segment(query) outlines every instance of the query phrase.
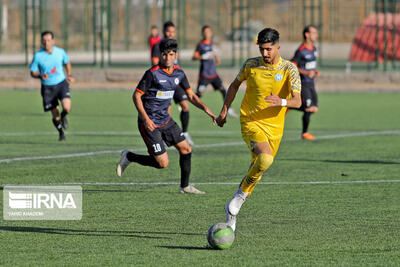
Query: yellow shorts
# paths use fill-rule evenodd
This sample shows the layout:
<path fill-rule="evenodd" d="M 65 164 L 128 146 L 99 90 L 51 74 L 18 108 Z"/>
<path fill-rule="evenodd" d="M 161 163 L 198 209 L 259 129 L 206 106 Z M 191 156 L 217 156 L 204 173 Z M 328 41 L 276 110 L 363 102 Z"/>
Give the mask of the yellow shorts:
<path fill-rule="evenodd" d="M 242 136 L 243 139 L 246 143 L 251 153 L 252 157 L 252 161 L 254 161 L 257 155 L 253 151 L 254 145 L 257 143 L 261 143 L 266 142 L 268 143 L 273 156 L 275 157 L 279 147 L 282 137 L 282 135 L 272 138 L 269 133 L 268 128 L 264 127 L 256 122 L 241 122 L 241 126 Z"/>

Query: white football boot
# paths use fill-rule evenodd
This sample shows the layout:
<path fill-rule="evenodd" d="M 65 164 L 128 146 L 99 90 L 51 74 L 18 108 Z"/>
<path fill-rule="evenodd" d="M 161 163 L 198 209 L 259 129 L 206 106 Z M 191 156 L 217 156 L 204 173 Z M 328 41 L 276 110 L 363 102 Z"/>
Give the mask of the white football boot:
<path fill-rule="evenodd" d="M 226 217 L 226 221 L 227 225 L 229 225 L 233 230 L 234 232 L 236 228 L 236 216 L 231 214 L 229 211 L 229 204 L 228 202 L 225 206 Z"/>
<path fill-rule="evenodd" d="M 127 150 L 125 150 L 121 152 L 121 157 L 120 161 L 117 165 L 116 168 L 116 172 L 117 176 L 121 177 L 123 173 L 126 168 L 131 162 L 127 159 L 127 154 L 131 151 Z"/>
<path fill-rule="evenodd" d="M 184 188 L 180 187 L 180 193 L 185 194 L 185 193 L 192 194 L 205 194 L 205 192 L 203 191 L 201 191 L 196 188 L 193 185 L 189 185 L 185 187 Z"/>
<path fill-rule="evenodd" d="M 239 212 L 241 207 L 244 203 L 248 194 L 244 193 L 239 189 L 235 194 L 231 201 L 227 204 L 229 204 L 229 213 L 235 216 L 238 215 Z"/>
<path fill-rule="evenodd" d="M 183 132 L 183 134 L 185 138 L 188 142 L 190 146 L 193 146 L 194 144 L 193 139 L 192 141 L 191 137 L 188 132 Z"/>

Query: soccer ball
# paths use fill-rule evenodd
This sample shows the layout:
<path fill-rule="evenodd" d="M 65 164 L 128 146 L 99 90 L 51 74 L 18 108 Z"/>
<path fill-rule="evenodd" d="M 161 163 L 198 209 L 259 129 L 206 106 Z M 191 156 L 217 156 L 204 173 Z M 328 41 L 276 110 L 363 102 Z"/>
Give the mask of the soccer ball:
<path fill-rule="evenodd" d="M 216 223 L 210 227 L 208 231 L 207 238 L 208 241 L 211 247 L 215 249 L 225 249 L 230 247 L 233 243 L 235 237 L 233 229 L 228 225 L 225 223 Z"/>

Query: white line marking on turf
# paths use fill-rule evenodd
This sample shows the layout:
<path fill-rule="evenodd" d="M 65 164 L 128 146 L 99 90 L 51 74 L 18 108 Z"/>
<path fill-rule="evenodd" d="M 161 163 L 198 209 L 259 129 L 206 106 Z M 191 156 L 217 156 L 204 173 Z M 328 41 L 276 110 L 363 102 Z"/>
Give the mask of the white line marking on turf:
<path fill-rule="evenodd" d="M 400 183 L 400 180 L 356 180 L 352 181 L 316 181 L 284 182 L 275 181 L 269 182 L 260 182 L 257 184 L 270 185 L 315 185 L 338 184 L 359 184 L 382 183 Z M 59 183 L 37 184 L 6 184 L 9 185 L 70 185 L 87 185 L 100 186 L 104 185 L 111 186 L 130 186 L 153 185 L 179 185 L 179 182 L 68 182 L 64 183 Z M 237 185 L 241 182 L 193 182 L 193 184 L 198 185 Z M 0 186 L 6 186 L 4 184 Z"/>
<path fill-rule="evenodd" d="M 368 136 L 377 135 L 396 135 L 400 134 L 400 130 L 388 130 L 384 131 L 369 131 L 361 132 L 345 133 L 333 135 L 318 136 L 317 138 L 320 139 L 331 139 L 335 138 L 354 137 Z"/>
<path fill-rule="evenodd" d="M 104 150 L 106 151 L 85 152 L 81 153 L 65 154 L 61 155 L 43 156 L 24 157 L 16 158 L 4 159 L 0 160 L 0 163 L 9 163 L 15 161 L 35 160 L 48 159 L 72 158 L 74 157 L 93 156 L 97 155 L 108 154 L 121 153 L 121 150 Z M 230 142 L 228 143 L 220 143 L 212 144 L 196 145 L 193 147 L 197 148 L 221 147 L 240 145 L 244 145 L 244 142 Z M 138 149 L 130 150 L 133 152 L 143 152 L 147 150 L 146 148 L 141 148 L 143 149 Z M 167 150 L 171 150 L 175 148 L 172 147 L 167 147 Z"/>
<path fill-rule="evenodd" d="M 119 136 L 123 135 L 130 136 L 138 136 L 141 134 L 136 131 L 70 131 L 72 132 L 67 132 L 68 135 L 78 135 L 101 136 L 105 135 L 112 136 Z M 12 137 L 35 136 L 39 136 L 58 135 L 58 132 L 54 131 L 50 131 L 52 132 L 17 132 L 11 133 L 13 132 L 6 133 L 8 132 L 1 133 L 0 131 L 0 136 L 7 137 Z M 216 130 L 215 131 L 209 130 L 201 131 L 197 131 L 194 133 L 199 134 L 216 134 L 221 135 L 236 134 L 240 135 L 240 132 L 236 131 L 232 131 Z"/>
<path fill-rule="evenodd" d="M 0 160 L 0 163 L 9 163 L 15 161 L 37 160 L 46 159 L 53 159 L 68 158 L 77 157 L 90 156 L 106 154 L 111 154 L 120 152 L 122 151 L 114 150 L 108 150 L 104 151 L 88 152 L 81 153 L 65 154 L 61 155 L 43 156 L 23 157 L 17 158 L 13 158 Z"/>
<path fill-rule="evenodd" d="M 138 136 L 141 134 L 136 131 L 72 131 L 66 133 L 69 135 L 79 135 L 100 136 L 106 135 L 111 136 Z M 50 132 L 0 132 L 0 137 L 14 137 L 35 136 L 54 136 L 59 134 L 55 131 Z M 198 131 L 193 131 L 194 134 L 200 135 L 204 134 L 227 135 L 236 135 L 234 134 L 240 135 L 240 131 L 222 130 L 200 130 Z M 365 131 L 366 135 L 370 135 L 370 133 L 376 133 L 387 132 L 387 134 L 398 134 L 399 131 L 395 130 L 390 130 L 388 131 Z M 299 130 L 285 130 L 285 133 L 299 133 Z M 341 135 L 350 136 L 355 133 L 349 132 L 342 133 L 338 133 Z M 315 130 L 314 133 L 325 133 L 328 131 L 319 130 L 321 131 Z M 361 134 L 356 136 L 362 136 Z M 325 136 L 329 137 L 330 135 Z"/>
<path fill-rule="evenodd" d="M 315 185 L 322 184 L 352 184 L 375 183 L 395 183 L 400 182 L 400 180 L 360 180 L 358 181 L 312 181 L 290 182 L 260 182 L 257 184 L 272 185 L 308 185 L 317 184 Z M 79 183 L 61 183 L 59 184 L 72 185 L 122 185 L 120 186 L 127 185 L 177 185 L 181 183 L 176 182 L 120 182 L 122 183 L 114 182 L 85 182 Z M 195 182 L 192 184 L 201 185 L 237 185 L 241 182 Z"/>
<path fill-rule="evenodd" d="M 52 159 L 67 158 L 78 157 L 99 155 L 106 154 L 120 153 L 122 150 L 107 150 L 105 151 L 86 152 L 80 153 L 66 154 L 60 155 L 40 156 L 24 157 L 4 159 L 0 160 L 0 163 L 9 163 L 15 161 L 35 160 L 48 159 Z M 400 130 L 389 130 L 385 131 L 377 131 L 363 132 L 345 133 L 333 135 L 318 136 L 317 139 L 332 139 L 350 137 L 366 136 L 379 135 L 396 135 L 400 134 Z M 243 141 L 238 142 L 230 142 L 210 144 L 194 145 L 194 148 L 199 148 L 222 147 L 244 145 Z M 288 142 L 299 141 L 302 139 L 296 138 L 289 138 L 287 139 L 283 139 L 283 142 Z M 143 149 L 132 150 L 135 152 L 139 152 L 146 151 L 144 147 Z"/>

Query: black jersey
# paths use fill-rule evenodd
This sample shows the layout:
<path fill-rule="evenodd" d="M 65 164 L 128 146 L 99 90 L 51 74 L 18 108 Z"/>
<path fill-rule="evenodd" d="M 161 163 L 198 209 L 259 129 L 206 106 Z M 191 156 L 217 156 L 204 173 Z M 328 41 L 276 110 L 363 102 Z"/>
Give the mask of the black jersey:
<path fill-rule="evenodd" d="M 200 42 L 199 42 L 196 48 L 195 53 L 198 54 L 202 56 L 200 68 L 200 76 L 205 77 L 203 78 L 211 79 L 217 77 L 217 75 L 215 63 L 213 55 L 214 53 L 213 49 L 213 45 L 210 41 L 204 40 Z"/>
<path fill-rule="evenodd" d="M 160 128 L 170 120 L 170 116 L 168 112 L 168 108 L 173 97 L 176 89 L 179 85 L 181 87 L 186 91 L 191 90 L 188 80 L 183 70 L 176 66 L 175 66 L 171 73 L 157 65 L 146 71 L 135 90 L 143 94 L 142 99 L 145 111 L 151 120 Z"/>
<path fill-rule="evenodd" d="M 294 57 L 290 60 L 294 63 L 301 69 L 308 70 L 313 70 L 317 69 L 317 51 L 315 46 L 311 46 L 313 48 L 307 47 L 303 44 L 296 50 Z M 311 83 L 309 82 L 314 82 L 314 78 L 310 78 L 310 77 L 306 75 L 300 74 L 301 81 Z"/>

